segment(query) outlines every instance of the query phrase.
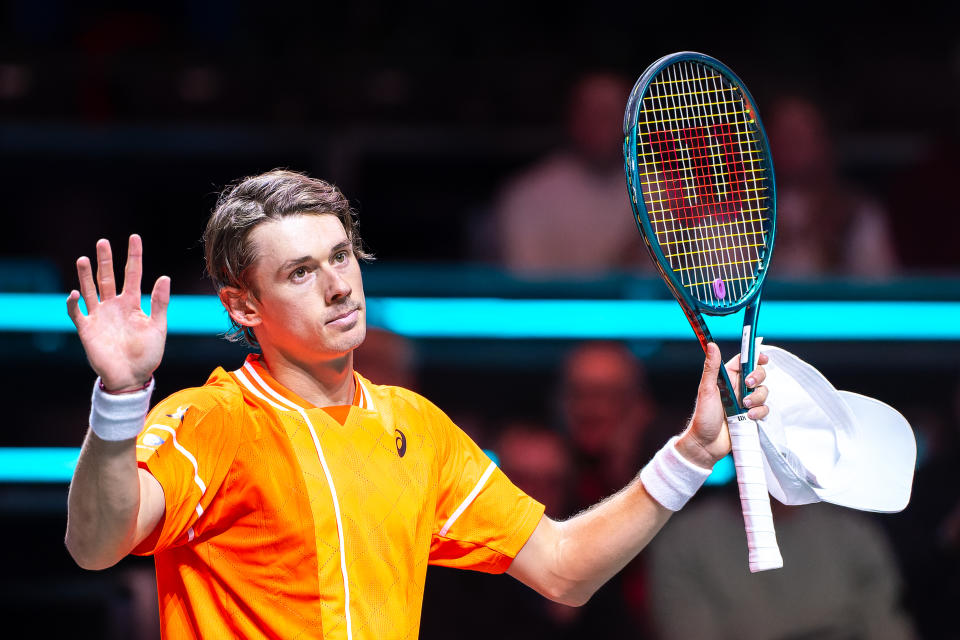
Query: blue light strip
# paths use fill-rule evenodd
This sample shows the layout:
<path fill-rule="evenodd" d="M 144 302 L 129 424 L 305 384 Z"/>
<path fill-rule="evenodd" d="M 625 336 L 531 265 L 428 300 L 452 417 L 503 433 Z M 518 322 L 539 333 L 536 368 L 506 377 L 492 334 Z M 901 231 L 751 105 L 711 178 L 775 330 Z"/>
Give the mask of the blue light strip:
<path fill-rule="evenodd" d="M 0 448 L 0 483 L 66 483 L 70 481 L 80 453 L 80 448 Z M 706 485 L 722 485 L 731 481 L 736 476 L 731 456 L 728 456 L 718 462 L 713 471 L 706 481 Z M 487 455 L 497 462 L 496 452 L 486 451 Z"/>
<path fill-rule="evenodd" d="M 80 453 L 80 448 L 25 448 L 0 448 L 0 483 L 52 483 L 68 482 L 71 478 Z"/>
<path fill-rule="evenodd" d="M 383 298 L 368 299 L 369 323 L 413 338 L 492 339 L 688 339 L 693 335 L 678 305 L 671 300 L 535 300 L 480 298 Z M 765 302 L 762 314 L 762 333 L 784 340 L 885 340 L 914 341 L 960 339 L 960 302 L 887 301 L 883 302 L 815 301 L 773 301 Z M 26 294 L 0 293 L 0 331 L 37 332 L 73 332 L 73 326 L 65 311 L 65 294 Z M 183 295 L 173 297 L 168 312 L 169 333 L 183 335 L 214 335 L 227 329 L 226 314 L 215 296 Z M 741 331 L 740 313 L 707 321 L 717 339 L 737 339 Z M 144 308 L 149 309 L 149 298 L 144 298 Z"/>
<path fill-rule="evenodd" d="M 707 478 L 705 482 L 705 486 L 721 486 L 734 481 L 736 474 L 735 466 L 732 455 L 729 454 L 716 463 L 711 473 Z"/>

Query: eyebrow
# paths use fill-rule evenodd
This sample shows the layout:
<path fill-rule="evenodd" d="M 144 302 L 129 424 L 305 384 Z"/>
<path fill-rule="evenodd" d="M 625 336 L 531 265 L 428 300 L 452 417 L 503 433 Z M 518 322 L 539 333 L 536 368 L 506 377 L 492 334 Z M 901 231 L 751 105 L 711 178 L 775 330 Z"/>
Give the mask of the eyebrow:
<path fill-rule="evenodd" d="M 339 252 L 345 249 L 351 248 L 352 246 L 349 240 L 345 239 L 332 247 L 329 254 L 334 254 Z"/>
<path fill-rule="evenodd" d="M 288 260 L 281 264 L 278 269 L 278 273 L 279 272 L 285 271 L 293 267 L 313 260 L 313 256 L 307 255 L 294 259 Z"/>
<path fill-rule="evenodd" d="M 288 260 L 281 264 L 277 272 L 282 272 L 307 262 L 314 260 L 313 255 L 306 255 L 298 258 Z M 334 254 L 343 250 L 352 248 L 352 245 L 349 240 L 343 240 L 332 247 L 329 251 L 330 254 Z"/>

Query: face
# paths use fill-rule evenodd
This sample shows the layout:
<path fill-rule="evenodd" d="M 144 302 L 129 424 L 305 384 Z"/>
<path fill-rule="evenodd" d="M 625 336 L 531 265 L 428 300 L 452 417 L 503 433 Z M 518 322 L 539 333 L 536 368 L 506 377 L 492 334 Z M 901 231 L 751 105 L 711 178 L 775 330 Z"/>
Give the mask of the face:
<path fill-rule="evenodd" d="M 603 346 L 586 347 L 575 353 L 567 363 L 563 391 L 563 406 L 566 420 L 573 440 L 582 451 L 591 455 L 599 455 L 623 440 L 626 435 L 625 431 L 643 427 L 636 423 L 641 405 L 640 384 L 635 366 L 620 352 Z"/>
<path fill-rule="evenodd" d="M 797 98 L 784 98 L 775 103 L 771 113 L 769 132 L 776 162 L 777 177 L 792 180 L 804 180 L 822 176 L 831 169 L 831 154 L 828 135 L 822 114 L 813 103 Z"/>
<path fill-rule="evenodd" d="M 365 302 L 359 265 L 343 226 L 335 215 L 292 215 L 262 223 L 253 229 L 250 236 L 255 257 L 249 280 L 253 294 L 248 297 L 248 306 L 255 311 L 250 318 L 258 340 L 265 351 L 276 349 L 295 359 L 307 362 L 344 356 L 360 344 L 365 336 Z"/>
<path fill-rule="evenodd" d="M 497 451 L 501 459 L 502 468 L 512 482 L 531 496 L 545 504 L 553 515 L 562 515 L 566 508 L 569 496 L 570 466 L 569 456 L 561 438 L 557 435 L 540 429 L 528 430 L 523 423 L 507 424 L 504 431 L 498 442 Z"/>
<path fill-rule="evenodd" d="M 580 81 L 573 93 L 568 115 L 568 129 L 574 144 L 581 154 L 591 162 L 599 164 L 618 163 L 622 160 L 622 148 L 623 136 L 622 131 L 623 111 L 630 89 L 624 80 L 609 74 L 594 74 Z"/>

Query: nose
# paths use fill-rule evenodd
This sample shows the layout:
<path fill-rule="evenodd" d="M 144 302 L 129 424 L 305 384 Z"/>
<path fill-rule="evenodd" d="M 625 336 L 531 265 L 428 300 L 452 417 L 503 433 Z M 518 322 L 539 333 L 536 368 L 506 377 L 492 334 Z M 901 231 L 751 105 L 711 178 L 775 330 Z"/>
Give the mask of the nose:
<path fill-rule="evenodd" d="M 330 305 L 336 304 L 349 297 L 352 292 L 352 288 L 345 278 L 337 271 L 331 269 L 326 269 L 323 281 L 325 302 Z"/>

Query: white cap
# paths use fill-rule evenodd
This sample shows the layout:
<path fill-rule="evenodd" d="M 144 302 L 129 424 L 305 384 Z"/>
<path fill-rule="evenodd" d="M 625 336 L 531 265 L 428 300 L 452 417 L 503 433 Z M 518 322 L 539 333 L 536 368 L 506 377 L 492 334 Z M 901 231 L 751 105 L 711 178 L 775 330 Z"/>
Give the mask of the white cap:
<path fill-rule="evenodd" d="M 860 510 L 880 512 L 898 512 L 905 508 L 910 498 L 916 455 L 916 443 L 909 423 L 899 412 L 878 400 L 853 393 L 838 390 L 815 368 L 785 350 L 765 345 L 760 348 L 771 360 L 764 366 L 767 376 L 763 384 L 769 388 L 768 404 L 770 415 L 758 423 L 769 492 L 783 504 L 794 505 L 823 501 Z"/>

